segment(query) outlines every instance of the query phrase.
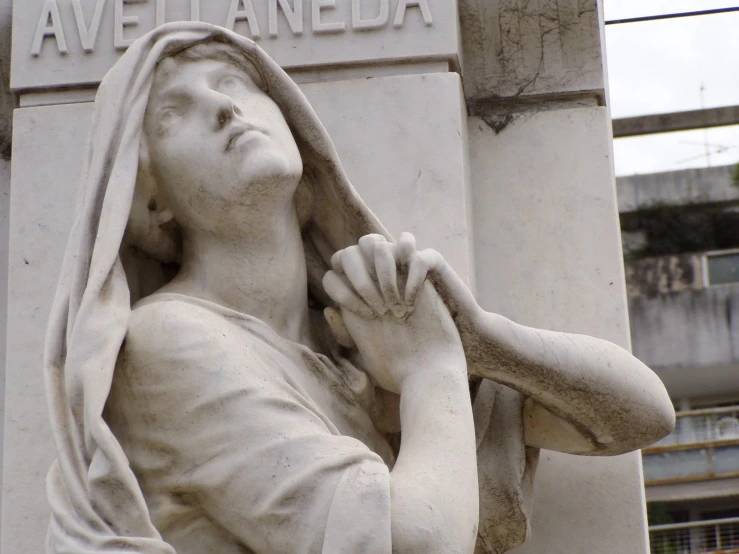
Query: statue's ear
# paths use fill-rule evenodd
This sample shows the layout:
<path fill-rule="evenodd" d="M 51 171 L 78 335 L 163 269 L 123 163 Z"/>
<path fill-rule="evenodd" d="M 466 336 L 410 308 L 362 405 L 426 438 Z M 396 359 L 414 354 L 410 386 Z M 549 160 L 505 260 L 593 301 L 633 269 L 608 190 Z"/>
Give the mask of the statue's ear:
<path fill-rule="evenodd" d="M 132 204 L 124 240 L 125 245 L 134 247 L 161 262 L 168 263 L 175 263 L 179 261 L 180 254 L 179 241 L 179 231 L 172 212 L 165 204 L 157 193 L 157 184 L 151 168 L 149 148 L 144 134 L 142 134 L 139 156 L 139 162 Z"/>
<path fill-rule="evenodd" d="M 315 195 L 316 177 L 315 172 L 311 163 L 310 155 L 299 136 L 291 129 L 300 153 L 303 166 L 303 172 L 294 196 L 294 203 L 301 229 L 306 230 L 308 223 L 313 219 L 315 204 Z"/>
<path fill-rule="evenodd" d="M 142 133 L 139 151 L 139 162 L 135 194 L 141 200 L 145 200 L 149 215 L 153 223 L 163 224 L 171 221 L 174 217 L 172 211 L 163 199 L 163 195 L 159 194 L 157 183 L 152 171 L 151 156 L 147 137 L 146 133 Z"/>
<path fill-rule="evenodd" d="M 310 175 L 304 172 L 303 176 L 300 181 L 294 196 L 294 201 L 299 222 L 301 229 L 305 229 L 312 218 L 314 206 L 314 192 L 313 183 Z"/>

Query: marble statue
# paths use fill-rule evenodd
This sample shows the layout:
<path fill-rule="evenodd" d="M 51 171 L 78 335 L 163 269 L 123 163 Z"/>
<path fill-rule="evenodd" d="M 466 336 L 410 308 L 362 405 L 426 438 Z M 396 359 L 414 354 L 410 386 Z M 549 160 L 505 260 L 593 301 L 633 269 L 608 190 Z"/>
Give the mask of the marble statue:
<path fill-rule="evenodd" d="M 501 553 L 522 543 L 529 532 L 531 489 L 539 448 L 584 455 L 616 455 L 646 446 L 667 434 L 674 425 L 674 411 L 660 379 L 623 349 L 597 338 L 528 328 L 481 309 L 464 283 L 437 252 L 418 249 L 409 233 L 394 240 L 352 189 L 328 135 L 296 84 L 253 42 L 224 29 L 201 23 L 170 23 L 137 40 L 104 79 L 97 95 L 76 214 L 47 333 L 45 372 L 57 458 L 46 479 L 52 515 L 47 550 L 55 554 L 121 552 L 149 554 L 432 553 Z"/>

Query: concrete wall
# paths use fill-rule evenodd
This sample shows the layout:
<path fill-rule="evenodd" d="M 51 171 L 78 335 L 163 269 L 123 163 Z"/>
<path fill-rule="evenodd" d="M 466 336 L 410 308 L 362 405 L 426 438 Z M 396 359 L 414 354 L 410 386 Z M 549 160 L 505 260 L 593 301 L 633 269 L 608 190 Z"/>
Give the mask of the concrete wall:
<path fill-rule="evenodd" d="M 734 183 L 735 165 L 708 168 L 692 169 L 617 178 L 617 187 L 619 212 L 625 213 L 659 207 L 730 202 L 739 201 L 739 184 Z"/>
<path fill-rule="evenodd" d="M 721 395 L 739 393 L 739 381 L 736 377 L 739 364 L 739 285 L 725 285 L 696 290 L 659 295 L 651 297 L 642 296 L 629 298 L 629 307 L 633 353 L 656 371 L 664 381 L 673 398 Z"/>
<path fill-rule="evenodd" d="M 739 286 L 727 285 L 699 290 L 660 295 L 652 298 L 636 297 L 630 299 L 629 306 L 631 319 L 633 352 L 649 366 L 660 368 L 698 367 L 739 362 Z"/>
<path fill-rule="evenodd" d="M 672 256 L 651 257 L 625 263 L 626 275 L 627 293 L 629 297 L 640 296 L 656 297 L 657 295 L 688 290 L 700 290 L 705 286 L 702 268 L 702 256 L 698 254 L 683 254 Z"/>

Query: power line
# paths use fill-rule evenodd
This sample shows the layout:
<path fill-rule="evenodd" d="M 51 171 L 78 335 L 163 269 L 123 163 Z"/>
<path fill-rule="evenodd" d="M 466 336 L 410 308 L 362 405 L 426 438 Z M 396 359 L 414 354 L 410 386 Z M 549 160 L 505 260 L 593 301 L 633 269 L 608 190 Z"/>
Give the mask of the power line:
<path fill-rule="evenodd" d="M 724 8 L 705 10 L 650 16 L 639 17 L 615 20 L 606 21 L 605 24 L 608 25 L 654 21 L 679 18 L 696 16 L 720 14 L 724 13 L 739 12 L 739 7 L 733 7 L 729 8 Z"/>

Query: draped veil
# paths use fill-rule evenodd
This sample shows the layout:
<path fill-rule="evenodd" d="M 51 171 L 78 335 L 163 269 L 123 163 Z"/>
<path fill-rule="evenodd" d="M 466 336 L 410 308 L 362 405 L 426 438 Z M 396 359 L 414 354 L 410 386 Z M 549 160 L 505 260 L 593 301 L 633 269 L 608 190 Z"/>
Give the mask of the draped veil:
<path fill-rule="evenodd" d="M 279 105 L 299 145 L 312 192 L 312 210 L 304 243 L 310 254 L 308 279 L 312 296 L 325 300 L 321 285 L 322 273 L 328 269 L 331 253 L 356 243 L 364 234 L 377 233 L 393 239 L 352 188 L 326 131 L 295 82 L 252 41 L 220 27 L 199 23 L 172 23 L 156 29 L 134 43 L 104 79 L 97 94 L 81 179 L 76 213 L 47 330 L 44 361 L 48 403 L 57 457 L 47 476 L 47 489 L 52 511 L 47 550 L 52 553 L 87 554 L 110 552 L 136 552 L 146 554 L 174 554 L 174 549 L 163 541 L 150 519 L 144 497 L 122 449 L 103 417 L 120 346 L 125 338 L 132 302 L 140 293 L 120 253 L 135 191 L 143 122 L 156 66 L 160 60 L 206 40 L 230 44 L 260 71 L 267 94 Z M 523 445 L 522 398 L 518 393 L 486 380 L 479 389 L 475 405 L 481 485 L 481 516 L 479 552 L 502 552 L 522 542 L 528 533 L 527 500 L 537 453 Z"/>

